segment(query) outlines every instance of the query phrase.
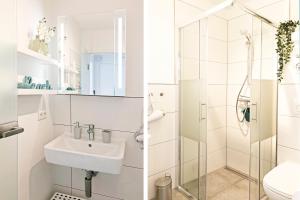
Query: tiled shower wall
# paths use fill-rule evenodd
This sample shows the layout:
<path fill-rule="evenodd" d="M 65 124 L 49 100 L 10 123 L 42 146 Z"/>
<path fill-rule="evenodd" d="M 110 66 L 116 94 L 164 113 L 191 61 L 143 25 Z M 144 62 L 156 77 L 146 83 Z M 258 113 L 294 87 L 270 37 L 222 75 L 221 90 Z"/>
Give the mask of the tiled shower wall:
<path fill-rule="evenodd" d="M 293 53 L 291 62 L 286 71 L 284 80 L 282 82 L 279 87 L 279 91 L 278 124 L 278 159 L 279 163 L 289 160 L 297 162 L 300 162 L 300 131 L 299 133 L 300 112 L 299 108 L 300 102 L 300 72 L 296 68 L 297 63 L 299 63 L 299 58 L 295 57 L 299 54 L 299 31 L 293 35 L 296 45 Z M 299 0 L 291 0 L 291 7 L 294 9 L 291 9 L 290 17 L 295 20 L 299 19 Z"/>
<path fill-rule="evenodd" d="M 249 170 L 250 148 L 250 131 L 246 136 L 242 134 L 237 121 L 236 113 L 235 108 L 236 100 L 238 93 L 247 74 L 247 53 L 246 38 L 239 32 L 242 30 L 246 31 L 250 34 L 252 34 L 252 16 L 248 15 L 244 15 L 228 21 L 228 71 L 227 102 L 227 166 L 244 173 L 247 174 Z"/>
<path fill-rule="evenodd" d="M 257 79 L 256 75 L 260 74 L 261 79 L 266 80 L 275 79 L 276 71 L 273 70 L 277 67 L 275 49 L 276 48 L 275 37 L 275 29 L 271 29 L 268 25 L 261 24 L 261 21 L 247 14 L 243 14 L 228 21 L 228 74 L 227 109 L 227 166 L 246 174 L 249 174 L 250 144 L 250 134 L 243 135 L 236 120 L 235 105 L 237 96 L 247 73 L 247 49 L 245 37 L 241 35 L 241 31 L 247 31 L 253 35 L 254 53 L 253 79 Z M 285 20 L 289 18 L 289 9 L 296 10 L 294 6 L 289 7 L 290 1 L 286 0 L 279 1 L 275 1 L 261 7 L 257 3 L 257 12 L 261 13 L 266 17 L 277 23 Z M 276 17 L 272 14 L 278 10 Z M 269 148 L 267 144 L 263 142 L 262 145 L 266 144 L 266 148 Z M 259 63 L 262 57 L 262 65 Z M 280 120 L 278 123 L 280 128 L 281 123 Z M 294 0 L 290 2 L 293 4 Z"/>
<path fill-rule="evenodd" d="M 58 95 L 54 97 L 54 134 L 57 136 L 63 133 L 73 131 L 69 125 L 78 121 L 81 125 L 86 124 L 94 124 L 96 129 L 96 137 L 101 137 L 101 129 L 112 129 L 113 137 L 126 139 L 126 150 L 121 173 L 120 175 L 112 175 L 99 173 L 93 180 L 92 185 L 93 199 L 98 200 L 113 200 L 117 199 L 136 200 L 142 199 L 143 193 L 143 151 L 135 140 L 134 134 L 139 129 L 143 122 L 143 97 L 104 97 L 84 96 Z M 84 183 L 85 171 L 78 169 L 67 167 L 52 165 L 52 173 L 55 191 L 59 191 L 81 197 L 84 197 Z M 82 132 L 84 137 L 87 137 L 86 128 Z"/>
<path fill-rule="evenodd" d="M 212 16 L 205 20 L 200 21 L 201 27 L 200 33 L 201 37 L 200 44 L 201 48 L 199 53 L 203 56 L 200 59 L 200 71 L 203 67 L 207 68 L 205 73 L 207 82 L 207 102 L 208 106 L 207 119 L 207 171 L 208 173 L 225 166 L 226 164 L 226 106 L 227 102 L 226 98 L 227 72 L 227 21 L 217 16 Z M 205 47 L 205 43 L 206 39 L 208 47 L 206 51 Z M 208 40 L 204 35 L 208 34 Z M 207 51 L 207 56 L 203 55 Z"/>
<path fill-rule="evenodd" d="M 208 153 L 208 172 L 212 171 L 218 168 L 226 165 L 232 168 L 247 174 L 249 171 L 250 135 L 243 136 L 236 121 L 235 108 L 236 97 L 247 72 L 247 49 L 245 37 L 241 35 L 241 31 L 248 30 L 250 34 L 253 34 L 255 53 L 254 71 L 258 69 L 261 51 L 260 35 L 261 31 L 260 26 L 260 21 L 247 14 L 243 14 L 230 18 L 230 20 L 224 20 L 222 14 L 217 17 L 210 17 L 208 21 L 208 51 L 212 51 L 211 55 L 206 55 L 208 58 L 207 72 L 208 92 L 208 131 L 207 135 Z M 282 1 L 255 2 L 250 5 L 264 16 L 276 22 L 283 21 L 289 18 L 289 12 L 292 19 L 297 19 L 299 14 L 294 12 L 298 7 L 297 1 L 281 0 Z M 273 53 L 275 48 L 274 37 L 275 32 L 271 32 L 263 26 L 262 32 L 264 33 L 262 46 L 263 50 L 263 59 L 262 78 L 267 79 L 271 78 L 269 69 L 265 66 L 275 66 L 274 59 L 267 56 Z M 176 13 L 177 21 L 182 24 L 191 17 L 195 12 L 195 8 L 200 8 L 197 12 L 201 12 L 201 5 L 189 7 L 186 5 L 196 5 L 196 3 L 187 0 L 181 2 L 182 9 Z M 222 53 L 226 57 L 223 63 L 215 59 Z M 222 42 L 228 42 L 226 50 L 222 51 L 220 44 Z M 197 70 L 193 69 L 190 74 L 197 74 Z M 280 150 L 285 147 L 279 146 L 279 155 L 282 154 Z M 274 16 L 274 10 L 278 10 L 278 15 Z M 292 87 L 296 87 L 289 85 L 290 91 L 293 91 Z M 209 49 L 217 46 L 217 49 Z M 193 37 L 186 37 L 192 40 Z M 282 125 L 279 120 L 279 127 Z M 297 106 L 293 106 L 295 111 Z M 279 134 L 279 144 L 281 138 Z M 222 109 L 225 104 L 225 110 Z M 221 124 L 225 121 L 225 125 Z M 185 1 L 187 4 L 183 5 Z"/>

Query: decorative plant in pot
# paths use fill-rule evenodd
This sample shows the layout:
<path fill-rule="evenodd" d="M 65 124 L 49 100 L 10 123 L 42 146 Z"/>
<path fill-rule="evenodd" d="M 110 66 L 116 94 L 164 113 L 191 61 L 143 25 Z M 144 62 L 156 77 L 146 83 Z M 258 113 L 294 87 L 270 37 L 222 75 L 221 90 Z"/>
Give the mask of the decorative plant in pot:
<path fill-rule="evenodd" d="M 37 28 L 37 32 L 36 36 L 32 39 L 30 41 L 29 45 L 29 49 L 30 49 L 37 52 L 47 56 L 49 52 L 48 46 L 50 42 L 52 37 L 54 37 L 56 31 L 56 27 L 47 27 L 46 23 L 47 23 L 45 16 L 41 21 L 40 19 Z"/>
<path fill-rule="evenodd" d="M 286 66 L 290 61 L 291 59 L 291 54 L 295 46 L 293 41 L 292 40 L 292 35 L 296 30 L 297 26 L 299 26 L 300 22 L 298 21 L 289 20 L 281 23 L 280 24 L 277 30 L 276 37 L 277 43 L 277 47 L 276 51 L 278 55 L 278 62 L 279 66 L 277 72 L 277 77 L 279 82 L 282 82 L 284 70 Z"/>

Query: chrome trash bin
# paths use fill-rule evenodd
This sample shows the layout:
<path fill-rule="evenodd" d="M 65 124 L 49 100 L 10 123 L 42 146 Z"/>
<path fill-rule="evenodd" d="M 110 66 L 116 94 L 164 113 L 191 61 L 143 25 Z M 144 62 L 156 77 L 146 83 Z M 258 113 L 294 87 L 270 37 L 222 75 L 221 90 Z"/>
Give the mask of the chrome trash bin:
<path fill-rule="evenodd" d="M 166 174 L 165 176 L 160 178 L 155 182 L 156 190 L 156 200 L 172 200 L 172 180 L 171 176 Z"/>

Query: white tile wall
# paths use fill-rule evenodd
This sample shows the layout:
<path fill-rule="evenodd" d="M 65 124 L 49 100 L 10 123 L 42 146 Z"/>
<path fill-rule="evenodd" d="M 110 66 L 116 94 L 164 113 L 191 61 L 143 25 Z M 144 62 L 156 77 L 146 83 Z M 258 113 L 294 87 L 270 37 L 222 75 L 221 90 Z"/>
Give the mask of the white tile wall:
<path fill-rule="evenodd" d="M 176 140 L 171 140 L 171 141 L 158 144 L 150 146 L 149 149 L 149 154 L 148 158 L 149 162 L 149 170 L 148 174 L 151 175 L 164 171 L 172 167 L 175 167 L 176 163 L 175 158 L 176 147 L 177 143 Z"/>
<path fill-rule="evenodd" d="M 119 98 L 95 97 L 87 96 L 89 97 L 77 96 L 71 96 L 71 119 L 73 124 L 77 121 L 84 124 L 93 124 L 97 127 L 105 129 L 118 130 L 126 131 L 130 132 L 134 132 L 138 130 L 142 123 L 143 103 L 143 98 Z"/>
<path fill-rule="evenodd" d="M 50 169 L 49 165 L 44 160 L 44 155 L 43 146 L 53 139 L 53 123 L 52 118 L 53 116 L 52 109 L 50 109 L 50 98 L 47 96 L 40 96 L 37 98 L 32 96 L 18 97 L 18 107 L 19 117 L 18 115 L 19 126 L 24 128 L 24 132 L 18 135 L 18 188 L 19 196 L 20 200 L 29 200 L 34 199 L 36 200 L 46 198 L 52 193 L 52 182 L 51 175 L 47 176 L 47 174 L 51 174 L 48 169 Z M 46 110 L 48 117 L 44 120 L 38 121 L 38 113 L 39 109 Z M 43 183 L 38 177 L 42 175 L 38 173 L 44 173 L 45 177 Z M 41 187 L 37 187 L 38 184 Z"/>
<path fill-rule="evenodd" d="M 174 30 L 175 21 L 174 16 L 174 0 L 167 0 L 163 1 L 157 0 L 153 0 L 148 3 L 147 11 L 151 15 L 147 19 L 147 24 L 148 32 L 146 40 L 149 51 L 147 54 L 147 66 L 149 66 L 148 75 L 148 81 L 151 83 L 164 83 L 175 84 L 175 70 L 174 47 L 174 39 L 175 35 Z"/>
<path fill-rule="evenodd" d="M 230 127 L 232 128 L 239 129 L 239 125 L 237 119 L 236 121 L 237 116 L 236 115 L 236 111 L 235 106 L 227 106 L 227 128 L 231 128 Z"/>
<path fill-rule="evenodd" d="M 292 161 L 300 163 L 300 151 L 298 150 L 287 147 L 286 147 L 279 145 L 278 148 L 278 163 L 282 163 L 286 161 Z"/>
<path fill-rule="evenodd" d="M 241 130 L 238 128 L 234 128 L 228 127 L 227 130 L 227 147 L 232 149 L 243 153 L 248 154 L 250 153 L 250 134 L 247 134 L 246 136 L 242 134 Z"/>
<path fill-rule="evenodd" d="M 186 137 L 181 137 L 181 144 L 183 148 L 181 150 L 182 157 L 182 161 L 180 162 L 186 162 L 199 159 L 198 158 L 198 149 L 199 149 L 198 145 L 198 141 L 196 141 Z"/>
<path fill-rule="evenodd" d="M 291 19 L 295 20 L 299 20 L 299 9 L 295 9 L 298 8 L 299 8 L 299 1 L 297 0 L 291 0 L 290 3 L 291 3 L 290 7 L 290 11 Z"/>
<path fill-rule="evenodd" d="M 193 80 L 198 78 L 199 76 L 199 60 L 191 58 L 183 58 L 182 61 L 182 66 L 185 66 L 181 68 L 181 80 Z"/>
<path fill-rule="evenodd" d="M 71 125 L 71 120 L 70 116 L 71 110 L 71 104 L 70 106 L 71 100 L 71 96 L 69 95 L 56 95 L 53 99 L 54 103 L 53 104 L 53 111 L 54 115 L 53 120 L 55 124 L 67 125 Z"/>
<path fill-rule="evenodd" d="M 211 107 L 226 106 L 226 85 L 208 85 L 207 88 L 207 98 L 208 106 Z"/>
<path fill-rule="evenodd" d="M 291 116 L 298 117 L 300 116 L 300 112 L 299 108 L 300 104 L 300 88 L 298 84 L 292 85 L 283 84 L 279 86 L 279 105 L 278 109 L 279 115 Z"/>
<path fill-rule="evenodd" d="M 176 118 L 177 113 L 167 113 L 161 120 L 155 121 L 150 124 L 149 134 L 150 136 L 149 141 L 149 145 L 151 145 L 169 141 L 174 139 L 177 138 L 176 131 L 176 123 L 177 125 Z"/>
<path fill-rule="evenodd" d="M 193 7 L 180 0 L 176 0 L 175 3 L 175 23 L 176 27 L 178 27 L 190 20 L 194 18 L 193 17 L 201 14 L 202 12 L 203 11 L 196 7 Z"/>
<path fill-rule="evenodd" d="M 33 166 L 30 172 L 30 194 L 29 199 L 32 200 L 39 200 L 43 199 L 47 200 L 50 199 L 53 193 L 53 183 L 51 171 L 51 166 L 44 160 L 43 160 L 34 166 Z M 25 196 L 20 196 L 21 199 L 25 198 L 23 197 Z"/>
<path fill-rule="evenodd" d="M 209 154 L 208 153 L 207 162 L 207 172 L 209 173 L 220 168 L 224 167 L 226 164 L 226 150 L 227 149 L 223 148 L 216 151 Z"/>
<path fill-rule="evenodd" d="M 252 16 L 250 15 L 242 15 L 242 16 L 234 18 L 234 19 L 228 21 L 228 41 L 230 42 L 234 40 L 238 40 L 243 39 L 244 42 L 244 36 L 240 33 L 243 32 L 247 32 L 251 34 L 252 32 Z"/>
<path fill-rule="evenodd" d="M 207 136 L 207 142 L 209 145 L 207 146 L 207 150 L 208 154 L 209 154 L 218 150 L 223 149 L 226 147 L 226 127 L 224 127 L 222 128 L 217 129 L 210 131 L 208 131 Z"/>
<path fill-rule="evenodd" d="M 249 147 L 249 138 L 245 138 L 239 133 L 237 124 L 235 120 L 235 104 L 237 93 L 244 78 L 247 54 L 247 49 L 245 45 L 245 41 L 240 34 L 240 30 L 248 30 L 254 34 L 254 58 L 257 60 L 263 58 L 261 71 L 258 61 L 254 62 L 253 78 L 261 77 L 264 79 L 274 79 L 276 62 L 274 64 L 274 52 L 276 45 L 274 39 L 275 29 L 271 28 L 258 20 L 245 15 L 229 20 L 228 28 L 229 32 L 228 73 L 227 112 L 227 165 L 243 172 L 247 172 L 249 156 L 248 157 Z M 279 135 L 278 141 L 279 145 L 278 154 L 279 161 L 284 160 L 288 151 L 296 151 L 291 149 L 297 145 L 297 135 L 296 131 L 290 132 L 298 127 L 294 124 L 298 117 L 297 106 L 299 101 L 297 95 L 297 85 L 293 84 L 299 82 L 298 76 L 293 67 L 289 66 L 285 74 L 287 78 L 279 88 Z M 280 1 L 248 2 L 249 5 L 258 10 L 259 13 L 275 22 L 283 21 L 289 18 L 289 0 L 282 0 Z M 296 7 L 291 7 L 291 16 L 295 18 L 295 14 Z M 298 3 L 292 0 L 291 5 Z M 261 30 L 263 33 L 262 38 L 260 36 Z M 270 145 L 265 145 L 269 148 L 266 148 L 270 150 Z M 274 15 L 275 11 L 278 15 Z M 260 43 L 261 39 L 264 43 Z M 283 147 L 287 146 L 291 148 Z M 295 63 L 296 61 L 290 62 Z"/>
<path fill-rule="evenodd" d="M 119 198 L 108 197 L 108 196 L 96 194 L 97 193 L 93 193 L 92 196 L 91 200 L 119 200 Z M 85 192 L 81 190 L 73 189 L 72 188 L 71 195 L 73 196 L 85 198 Z"/>
<path fill-rule="evenodd" d="M 201 48 L 203 48 L 199 51 L 203 52 L 207 52 L 207 56 L 206 58 L 204 53 L 203 53 L 199 56 L 203 56 L 201 58 L 201 60 L 206 60 L 214 62 L 225 63 L 227 63 L 227 43 L 226 41 L 214 39 L 209 37 L 207 42 L 208 48 L 208 50 L 204 49 L 207 47 L 204 45 L 200 44 Z M 202 41 L 206 41 L 205 37 L 201 37 Z"/>
<path fill-rule="evenodd" d="M 274 3 L 264 7 L 257 10 L 258 14 L 260 14 L 267 18 L 272 20 L 273 22 L 278 23 L 289 19 L 289 0 L 280 0 L 282 1 L 274 2 Z M 274 15 L 274 14 L 275 10 L 278 14 Z"/>
<path fill-rule="evenodd" d="M 112 129 L 112 137 L 124 138 L 126 141 L 126 150 L 122 170 L 120 175 L 98 174 L 93 180 L 93 195 L 92 199 L 99 200 L 123 199 L 130 200 L 138 200 L 142 198 L 143 190 L 143 175 L 143 152 L 140 148 L 139 144 L 135 141 L 134 134 L 142 124 L 143 102 L 143 98 L 122 98 L 102 97 L 80 96 L 58 95 L 53 98 L 55 115 L 54 119 L 55 123 L 54 134 L 56 136 L 71 131 L 70 122 L 80 121 L 80 124 L 94 123 L 96 128 L 96 137 L 101 137 L 101 129 Z M 71 192 L 71 194 L 76 195 L 83 196 L 84 185 L 84 173 L 82 170 L 53 165 L 52 170 L 54 186 L 54 190 Z M 83 134 L 87 131 L 84 127 Z"/>
<path fill-rule="evenodd" d="M 244 81 L 247 74 L 247 63 L 245 62 L 239 62 L 237 63 L 229 63 L 228 66 L 228 87 L 230 87 L 230 85 L 237 85 L 235 84 L 241 85 Z"/>
<path fill-rule="evenodd" d="M 199 164 L 198 159 L 194 159 L 194 160 L 185 161 L 182 165 L 181 173 L 181 178 L 182 182 L 180 183 L 188 183 L 188 182 L 196 180 L 198 177 Z"/>
<path fill-rule="evenodd" d="M 246 174 L 249 174 L 249 168 L 250 154 L 248 153 L 246 154 L 239 151 L 233 150 L 231 148 L 227 148 L 227 166 L 239 171 Z"/>
<path fill-rule="evenodd" d="M 243 37 L 242 39 L 235 40 L 230 42 L 228 42 L 228 63 L 242 62 L 246 62 L 247 61 L 248 49 L 247 51 L 246 41 Z"/>
<path fill-rule="evenodd" d="M 226 166 L 226 118 L 227 90 L 227 59 L 228 53 L 227 38 L 228 26 L 227 21 L 219 17 L 211 16 L 206 22 L 204 20 L 201 33 L 207 33 L 208 39 L 205 45 L 206 40 L 205 36 L 201 38 L 203 43 L 201 51 L 203 60 L 207 61 L 205 66 L 201 67 L 206 69 L 207 87 L 207 102 L 208 106 L 207 119 L 207 171 L 210 172 L 222 167 Z"/>
<path fill-rule="evenodd" d="M 226 127 L 226 106 L 222 106 L 220 107 L 212 107 L 208 109 L 208 113 L 207 116 L 208 120 L 207 125 L 207 129 L 208 131 L 213 130 L 224 127 Z"/>
<path fill-rule="evenodd" d="M 206 77 L 207 75 L 207 84 L 212 84 L 210 85 L 216 84 L 220 84 L 225 85 L 227 82 L 227 64 L 225 64 L 214 62 L 207 62 L 207 63 L 203 61 L 202 63 L 202 67 L 205 64 L 210 67 L 208 67 L 206 68 L 207 72 Z M 219 73 L 216 73 L 217 72 Z"/>
<path fill-rule="evenodd" d="M 63 166 L 55 165 L 51 165 L 51 170 L 53 175 L 53 180 L 54 184 L 65 187 L 70 188 L 72 187 L 72 182 L 71 184 L 72 176 L 71 168 Z"/>
<path fill-rule="evenodd" d="M 149 93 L 152 94 L 151 99 L 154 109 L 161 110 L 168 113 L 172 113 L 176 111 L 178 111 L 178 101 L 176 97 L 176 96 L 178 93 L 178 86 L 176 85 L 167 85 L 161 84 L 163 85 L 156 84 L 152 84 L 150 85 L 149 86 Z"/>
<path fill-rule="evenodd" d="M 149 166 L 148 177 L 148 198 L 151 199 L 155 197 L 155 181 L 159 178 L 165 175 L 166 173 L 171 174 L 173 181 L 173 187 L 177 187 L 176 180 L 175 169 L 178 164 L 178 102 L 177 98 L 178 94 L 178 85 L 150 84 L 149 87 L 149 92 L 151 95 L 151 100 L 154 110 L 163 110 L 166 114 L 163 118 L 157 121 L 151 122 L 149 125 L 149 132 L 150 136 L 149 143 L 149 153 L 148 162 Z"/>
<path fill-rule="evenodd" d="M 207 25 L 207 33 L 209 37 L 220 40 L 225 41 L 227 41 L 227 21 L 219 17 L 213 16 L 212 16 L 208 18 Z"/>
<path fill-rule="evenodd" d="M 228 21 L 228 73 L 227 96 L 227 105 L 226 110 L 227 120 L 226 124 L 227 130 L 227 138 L 226 145 L 227 157 L 226 164 L 227 166 L 244 173 L 248 173 L 249 166 L 250 140 L 250 134 L 244 136 L 239 128 L 238 122 L 237 121 L 235 107 L 238 93 L 244 81 L 247 74 L 247 62 L 248 48 L 246 44 L 246 37 L 241 33 L 246 32 L 252 35 L 252 26 L 253 20 L 252 16 L 246 14 L 234 18 Z"/>
<path fill-rule="evenodd" d="M 143 169 L 139 169 L 128 167 L 123 166 L 122 171 L 120 175 L 112 175 L 100 173 L 95 177 L 93 178 L 92 187 L 92 191 L 97 194 L 104 195 L 110 197 L 129 200 L 133 199 L 138 200 L 142 198 L 143 190 Z M 72 168 L 72 189 L 84 190 L 84 182 L 85 172 L 82 170 Z"/>

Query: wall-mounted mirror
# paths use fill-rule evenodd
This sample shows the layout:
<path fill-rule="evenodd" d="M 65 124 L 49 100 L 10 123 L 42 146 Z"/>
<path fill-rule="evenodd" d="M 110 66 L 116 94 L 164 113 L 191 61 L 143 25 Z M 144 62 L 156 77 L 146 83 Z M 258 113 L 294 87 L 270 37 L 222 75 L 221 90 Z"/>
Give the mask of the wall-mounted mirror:
<path fill-rule="evenodd" d="M 83 95 L 125 96 L 126 86 L 126 26 L 126 14 L 125 10 L 119 10 L 109 13 L 92 14 L 72 16 L 62 16 L 58 17 L 58 54 L 60 65 L 60 86 L 62 93 L 73 93 Z"/>

